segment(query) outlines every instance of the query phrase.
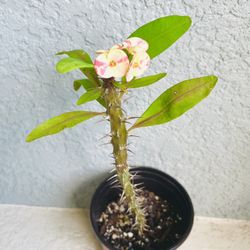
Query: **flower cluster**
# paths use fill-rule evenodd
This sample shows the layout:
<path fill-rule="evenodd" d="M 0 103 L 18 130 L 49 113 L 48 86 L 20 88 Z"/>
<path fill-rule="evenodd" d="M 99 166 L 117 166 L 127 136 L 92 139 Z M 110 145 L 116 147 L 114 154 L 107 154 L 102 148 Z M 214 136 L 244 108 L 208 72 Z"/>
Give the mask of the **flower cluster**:
<path fill-rule="evenodd" d="M 101 50 L 97 51 L 98 55 L 94 62 L 94 66 L 97 73 L 100 77 L 104 78 L 117 77 L 121 77 L 126 76 L 126 80 L 129 82 L 135 77 L 142 75 L 148 67 L 150 62 L 150 58 L 146 51 L 147 51 L 148 47 L 148 43 L 144 40 L 136 37 L 133 37 L 128 39 L 121 44 L 114 45 L 110 50 Z M 133 59 L 129 60 L 130 56 Z"/>

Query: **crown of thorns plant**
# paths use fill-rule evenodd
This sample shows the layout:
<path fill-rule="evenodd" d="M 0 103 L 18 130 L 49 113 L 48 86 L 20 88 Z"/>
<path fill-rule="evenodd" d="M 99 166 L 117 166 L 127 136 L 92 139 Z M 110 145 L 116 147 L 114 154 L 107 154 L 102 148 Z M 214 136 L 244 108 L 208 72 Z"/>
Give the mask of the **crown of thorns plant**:
<path fill-rule="evenodd" d="M 209 95 L 217 81 L 217 77 L 212 75 L 186 80 L 176 84 L 168 89 L 160 95 L 132 125 L 127 130 L 128 119 L 133 117 L 127 118 L 122 107 L 123 101 L 123 96 L 128 93 L 128 89 L 140 88 L 148 86 L 160 80 L 166 76 L 166 72 L 139 78 L 148 68 L 152 60 L 168 48 L 186 32 L 191 25 L 191 19 L 186 16 L 167 16 L 155 20 L 144 25 L 131 34 L 124 42 L 114 45 L 108 50 L 98 50 L 94 63 L 88 54 L 83 50 L 62 51 L 56 55 L 66 55 L 67 57 L 62 59 L 57 63 L 56 68 L 59 73 L 66 73 L 78 69 L 84 74 L 86 78 L 80 79 L 74 81 L 74 90 L 77 91 L 82 88 L 86 90 L 77 101 L 77 105 L 82 105 L 91 101 L 97 100 L 104 110 L 99 112 L 79 110 L 64 113 L 60 115 L 50 119 L 39 125 L 27 136 L 26 141 L 30 142 L 42 137 L 58 133 L 66 128 L 70 128 L 91 118 L 98 116 L 104 116 L 110 123 L 110 135 L 113 148 L 114 165 L 119 186 L 122 190 L 122 200 L 126 199 L 129 207 L 128 211 L 134 215 L 135 219 L 135 225 L 141 235 L 147 227 L 147 224 L 143 208 L 138 197 L 138 193 L 139 187 L 133 184 L 133 176 L 129 173 L 128 156 L 128 137 L 131 131 L 138 128 L 157 125 L 169 122 L 183 114 Z"/>

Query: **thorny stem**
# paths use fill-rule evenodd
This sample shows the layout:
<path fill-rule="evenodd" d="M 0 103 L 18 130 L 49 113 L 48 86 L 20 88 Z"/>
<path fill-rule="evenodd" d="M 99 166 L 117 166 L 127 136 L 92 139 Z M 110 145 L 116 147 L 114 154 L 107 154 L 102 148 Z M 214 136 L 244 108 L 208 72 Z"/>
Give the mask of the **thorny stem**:
<path fill-rule="evenodd" d="M 137 191 L 132 182 L 132 177 L 129 171 L 129 167 L 127 161 L 128 154 L 127 146 L 128 132 L 126 128 L 125 119 L 121 105 L 121 98 L 120 91 L 113 85 L 114 79 L 110 78 L 108 79 L 103 79 L 104 84 L 103 86 L 105 90 L 104 92 L 104 96 L 107 106 L 107 114 L 109 117 L 111 129 L 111 142 L 113 146 L 113 154 L 115 159 L 115 163 L 118 179 L 123 189 L 123 196 L 128 203 L 130 212 L 135 215 L 135 225 L 138 229 L 140 234 L 143 234 L 146 224 L 144 212 L 142 207 L 137 197 Z"/>

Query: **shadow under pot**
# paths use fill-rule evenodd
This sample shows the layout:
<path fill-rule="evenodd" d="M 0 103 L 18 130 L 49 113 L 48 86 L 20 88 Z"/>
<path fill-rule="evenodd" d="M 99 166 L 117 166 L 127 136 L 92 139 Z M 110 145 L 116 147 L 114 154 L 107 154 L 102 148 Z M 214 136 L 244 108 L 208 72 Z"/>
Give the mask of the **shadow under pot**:
<path fill-rule="evenodd" d="M 142 236 L 138 234 L 136 228 L 132 226 L 134 223 L 134 218 L 128 213 L 126 213 L 126 203 L 120 203 L 121 191 L 118 187 L 118 182 L 114 174 L 105 179 L 97 188 L 93 196 L 91 203 L 90 214 L 92 226 L 104 249 L 111 250 L 141 250 L 145 249 L 150 250 L 173 250 L 178 248 L 187 238 L 192 228 L 194 216 L 193 206 L 189 195 L 180 183 L 172 177 L 159 170 L 147 167 L 134 167 L 130 169 L 131 174 L 136 176 L 133 179 L 134 184 L 141 184 L 140 199 L 144 205 L 147 224 L 147 228 Z"/>

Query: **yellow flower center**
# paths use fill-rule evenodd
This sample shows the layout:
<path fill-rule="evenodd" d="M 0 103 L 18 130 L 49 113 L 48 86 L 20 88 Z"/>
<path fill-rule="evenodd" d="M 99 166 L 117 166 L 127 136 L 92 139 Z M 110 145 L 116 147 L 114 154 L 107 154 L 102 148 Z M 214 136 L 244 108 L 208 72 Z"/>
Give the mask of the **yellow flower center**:
<path fill-rule="evenodd" d="M 133 68 L 135 68 L 139 67 L 139 63 L 137 62 L 136 61 L 133 65 Z"/>
<path fill-rule="evenodd" d="M 113 60 L 111 62 L 110 60 L 109 66 L 111 67 L 115 67 L 117 63 Z"/>

